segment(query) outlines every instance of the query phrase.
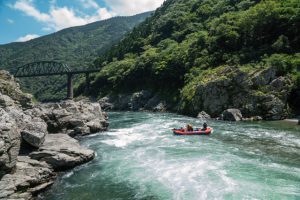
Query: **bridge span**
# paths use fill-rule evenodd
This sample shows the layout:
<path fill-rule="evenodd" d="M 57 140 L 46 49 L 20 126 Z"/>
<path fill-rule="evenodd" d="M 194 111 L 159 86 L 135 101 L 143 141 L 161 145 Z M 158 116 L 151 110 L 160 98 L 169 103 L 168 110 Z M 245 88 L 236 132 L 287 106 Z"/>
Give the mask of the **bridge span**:
<path fill-rule="evenodd" d="M 67 75 L 67 98 L 72 100 L 73 96 L 73 83 L 72 81 L 73 75 L 78 74 L 85 74 L 86 78 L 86 86 L 88 91 L 90 84 L 90 73 L 100 72 L 100 69 L 89 69 L 75 70 L 71 70 L 66 64 L 54 61 L 39 61 L 37 62 L 29 63 L 22 66 L 18 68 L 14 75 L 14 76 L 18 78 L 29 77 L 51 76 L 58 75 Z"/>

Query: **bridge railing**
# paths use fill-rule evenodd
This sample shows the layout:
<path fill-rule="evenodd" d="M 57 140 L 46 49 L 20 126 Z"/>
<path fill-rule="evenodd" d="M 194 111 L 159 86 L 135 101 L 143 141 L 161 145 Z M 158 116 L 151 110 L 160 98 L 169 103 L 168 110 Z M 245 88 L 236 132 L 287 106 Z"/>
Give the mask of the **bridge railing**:
<path fill-rule="evenodd" d="M 85 74 L 86 76 L 86 83 L 87 89 L 89 89 L 89 85 L 90 79 L 89 74 L 92 73 L 98 72 L 101 70 L 99 69 L 91 69 L 77 70 L 71 71 L 69 67 L 65 64 L 53 61 L 40 61 L 38 62 L 30 63 L 22 66 L 18 68 L 14 76 L 19 78 L 24 77 L 33 77 L 42 76 L 63 75 L 67 74 L 67 98 L 72 100 L 73 96 L 73 87 L 72 78 L 74 74 Z"/>
<path fill-rule="evenodd" d="M 66 74 L 71 72 L 70 68 L 65 64 L 53 61 L 38 61 L 40 62 L 35 62 L 24 65 L 18 68 L 15 74 L 15 77 L 29 77 L 40 76 L 57 75 Z"/>

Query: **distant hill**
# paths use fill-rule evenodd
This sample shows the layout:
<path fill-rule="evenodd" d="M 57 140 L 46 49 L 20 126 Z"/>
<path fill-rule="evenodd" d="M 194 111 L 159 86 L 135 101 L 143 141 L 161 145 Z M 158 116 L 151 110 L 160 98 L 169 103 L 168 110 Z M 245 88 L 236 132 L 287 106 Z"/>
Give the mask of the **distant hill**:
<path fill-rule="evenodd" d="M 14 73 L 17 68 L 27 63 L 44 60 L 54 60 L 68 64 L 72 68 L 85 68 L 91 66 L 96 57 L 101 55 L 113 45 L 119 41 L 125 34 L 151 14 L 151 11 L 137 15 L 128 17 L 117 17 L 102 21 L 95 22 L 87 25 L 69 28 L 62 30 L 52 34 L 25 42 L 18 42 L 2 45 L 0 45 L 0 69 L 4 69 Z M 54 98 L 63 98 L 65 94 L 65 90 L 64 86 L 65 82 L 65 78 L 54 77 L 48 78 L 43 77 L 32 80 L 31 78 L 22 80 L 22 85 L 25 90 L 32 93 L 40 100 L 46 100 Z"/>

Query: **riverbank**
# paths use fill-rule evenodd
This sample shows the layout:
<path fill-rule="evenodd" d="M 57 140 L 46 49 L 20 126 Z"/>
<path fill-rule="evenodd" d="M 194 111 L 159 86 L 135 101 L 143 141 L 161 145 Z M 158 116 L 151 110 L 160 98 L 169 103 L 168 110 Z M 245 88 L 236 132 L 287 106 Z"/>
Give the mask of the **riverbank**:
<path fill-rule="evenodd" d="M 81 146 L 77 140 L 82 136 L 107 130 L 108 125 L 107 116 L 101 109 L 99 103 L 93 103 L 85 100 L 77 101 L 68 100 L 56 103 L 40 104 L 33 104 L 31 95 L 23 93 L 14 77 L 5 71 L 0 71 L 0 175 L 0 199 L 19 199 L 26 200 L 34 198 L 35 196 L 53 184 L 58 172 L 66 170 L 87 162 L 95 158 L 95 152 Z"/>

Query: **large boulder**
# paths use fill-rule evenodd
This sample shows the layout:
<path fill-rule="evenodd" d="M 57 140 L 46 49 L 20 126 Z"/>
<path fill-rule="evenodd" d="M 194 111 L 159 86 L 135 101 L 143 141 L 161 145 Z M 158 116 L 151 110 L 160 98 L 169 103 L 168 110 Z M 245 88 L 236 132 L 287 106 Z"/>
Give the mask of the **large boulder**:
<path fill-rule="evenodd" d="M 25 111 L 16 107 L 8 107 L 6 109 L 11 117 L 15 119 L 17 122 L 18 129 L 20 130 L 23 140 L 30 145 L 37 148 L 42 144 L 47 133 L 47 125 L 44 120 L 40 118 L 37 114 L 31 111 L 30 109 Z"/>
<path fill-rule="evenodd" d="M 113 108 L 114 108 L 112 103 L 110 103 L 110 101 L 109 97 L 104 97 L 102 98 L 98 101 L 101 107 L 104 111 L 113 110 Z"/>
<path fill-rule="evenodd" d="M 44 143 L 45 139 L 46 133 L 40 132 L 31 132 L 24 130 L 20 132 L 22 133 L 21 134 L 24 141 L 25 141 L 32 146 L 38 148 Z"/>
<path fill-rule="evenodd" d="M 44 143 L 39 149 L 40 150 L 30 153 L 30 157 L 37 160 L 46 162 L 56 170 L 63 170 L 71 168 L 75 166 L 89 161 L 94 158 L 94 151 L 81 147 L 78 141 L 65 134 L 48 134 Z"/>
<path fill-rule="evenodd" d="M 204 111 L 200 111 L 202 112 L 198 113 L 197 118 L 203 120 L 211 119 L 211 116 Z"/>
<path fill-rule="evenodd" d="M 78 102 L 67 100 L 69 101 L 64 101 L 60 103 L 41 105 L 40 112 L 42 117 L 48 125 L 48 131 L 51 133 L 66 133 L 72 136 L 80 135 L 84 135 L 88 134 L 102 131 L 107 130 L 108 126 L 107 117 L 100 107 L 99 103 L 93 103 L 85 101 L 78 101 Z"/>
<path fill-rule="evenodd" d="M 0 181 L 0 199 L 20 199 L 27 200 L 32 199 L 32 197 L 49 186 L 53 184 L 53 178 L 56 176 L 51 167 L 47 163 L 34 160 L 26 156 L 19 156 L 17 160 L 16 169 L 13 174 L 6 174 Z"/>
<path fill-rule="evenodd" d="M 228 109 L 224 111 L 223 110 L 222 117 L 223 115 L 223 120 L 228 121 L 241 121 L 243 118 L 241 111 L 238 109 Z"/>
<path fill-rule="evenodd" d="M 0 178 L 7 172 L 8 172 L 14 168 L 16 164 L 16 159 L 18 155 L 20 147 L 20 134 L 17 125 L 15 121 L 6 111 L 1 108 L 0 109 Z"/>

